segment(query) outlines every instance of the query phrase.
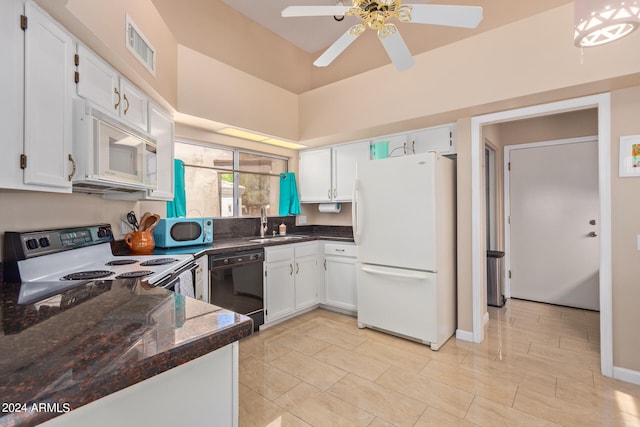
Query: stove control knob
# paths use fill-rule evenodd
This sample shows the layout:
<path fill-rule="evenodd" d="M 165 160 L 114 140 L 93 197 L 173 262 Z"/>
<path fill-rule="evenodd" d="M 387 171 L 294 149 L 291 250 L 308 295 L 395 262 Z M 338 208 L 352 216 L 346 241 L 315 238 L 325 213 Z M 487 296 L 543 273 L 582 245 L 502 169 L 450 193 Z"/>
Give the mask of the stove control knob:
<path fill-rule="evenodd" d="M 50 241 L 48 237 L 42 237 L 39 239 L 39 243 L 41 247 L 45 248 L 50 246 Z"/>
<path fill-rule="evenodd" d="M 38 240 L 34 239 L 36 238 L 33 238 L 26 240 L 25 244 L 26 244 L 27 249 L 32 250 L 34 250 L 38 248 L 39 246 Z"/>

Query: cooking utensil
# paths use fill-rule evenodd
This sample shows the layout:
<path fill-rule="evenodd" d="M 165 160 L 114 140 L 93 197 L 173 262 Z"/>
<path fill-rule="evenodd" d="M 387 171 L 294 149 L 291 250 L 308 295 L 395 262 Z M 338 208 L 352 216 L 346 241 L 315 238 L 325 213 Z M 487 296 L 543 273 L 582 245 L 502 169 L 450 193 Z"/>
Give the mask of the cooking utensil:
<path fill-rule="evenodd" d="M 144 230 L 147 231 L 152 232 L 156 226 L 160 219 L 160 215 L 157 214 L 153 214 L 146 218 L 144 225 Z"/>
<path fill-rule="evenodd" d="M 137 218 L 133 210 L 126 214 L 128 215 L 126 217 L 128 222 L 133 226 L 134 230 L 138 230 L 139 226 Z"/>
<path fill-rule="evenodd" d="M 145 212 L 139 221 L 139 231 L 144 231 L 146 230 L 145 225 L 145 223 L 147 220 L 151 215 L 151 213 L 149 212 Z"/>

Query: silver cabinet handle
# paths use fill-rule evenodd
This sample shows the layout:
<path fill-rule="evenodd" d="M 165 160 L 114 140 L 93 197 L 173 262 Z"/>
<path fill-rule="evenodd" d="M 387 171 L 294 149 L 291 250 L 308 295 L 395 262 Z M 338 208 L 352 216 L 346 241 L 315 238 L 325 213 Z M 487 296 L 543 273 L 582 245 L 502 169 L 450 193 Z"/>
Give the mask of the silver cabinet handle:
<path fill-rule="evenodd" d="M 337 199 L 337 189 L 334 188 L 333 193 L 334 200 L 336 197 Z"/>
<path fill-rule="evenodd" d="M 294 265 L 290 264 L 290 276 L 293 275 L 293 266 Z"/>
<path fill-rule="evenodd" d="M 329 189 L 328 192 L 328 199 L 331 199 L 331 189 Z"/>
<path fill-rule="evenodd" d="M 296 275 L 299 274 L 299 265 L 296 261 Z"/>
<path fill-rule="evenodd" d="M 326 272 L 327 268 L 327 261 L 325 257 L 324 262 L 324 269 Z"/>

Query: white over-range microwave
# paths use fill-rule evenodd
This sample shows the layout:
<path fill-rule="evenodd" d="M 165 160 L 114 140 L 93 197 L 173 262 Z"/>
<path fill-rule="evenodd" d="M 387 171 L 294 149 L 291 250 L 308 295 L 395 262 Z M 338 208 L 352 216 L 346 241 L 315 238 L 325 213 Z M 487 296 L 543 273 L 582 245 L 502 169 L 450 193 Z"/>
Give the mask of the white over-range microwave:
<path fill-rule="evenodd" d="M 157 184 L 156 172 L 157 160 L 156 141 L 152 136 L 133 128 L 101 111 L 86 100 L 73 100 L 73 149 L 76 171 L 73 181 L 74 190 L 88 192 L 128 191 L 132 192 L 156 188 Z"/>

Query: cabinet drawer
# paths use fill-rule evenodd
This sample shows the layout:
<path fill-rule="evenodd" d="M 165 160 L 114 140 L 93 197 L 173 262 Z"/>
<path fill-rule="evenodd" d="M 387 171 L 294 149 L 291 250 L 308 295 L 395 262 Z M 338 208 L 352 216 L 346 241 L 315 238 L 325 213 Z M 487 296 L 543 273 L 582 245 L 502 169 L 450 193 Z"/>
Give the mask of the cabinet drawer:
<path fill-rule="evenodd" d="M 325 243 L 324 248 L 324 254 L 327 255 L 338 256 L 353 257 L 357 257 L 357 245 L 350 245 L 338 243 Z"/>
<path fill-rule="evenodd" d="M 310 242 L 308 243 L 303 243 L 295 245 L 295 257 L 297 258 L 307 256 L 315 256 L 318 254 L 316 242 Z"/>
<path fill-rule="evenodd" d="M 265 247 L 265 262 L 275 262 L 288 260 L 289 261 L 293 261 L 294 255 L 293 245 L 282 245 L 284 246 L 272 247 Z"/>

